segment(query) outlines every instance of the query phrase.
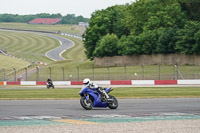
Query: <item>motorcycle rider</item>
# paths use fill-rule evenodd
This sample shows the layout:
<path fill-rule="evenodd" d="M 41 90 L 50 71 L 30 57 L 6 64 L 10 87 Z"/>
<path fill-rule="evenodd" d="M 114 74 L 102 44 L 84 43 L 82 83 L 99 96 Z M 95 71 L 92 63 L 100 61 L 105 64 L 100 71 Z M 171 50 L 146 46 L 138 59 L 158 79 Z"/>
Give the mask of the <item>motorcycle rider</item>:
<path fill-rule="evenodd" d="M 49 77 L 47 80 L 47 82 L 49 85 L 49 87 L 53 87 L 54 89 L 54 86 L 52 81 Z"/>
<path fill-rule="evenodd" d="M 96 84 L 92 82 L 91 82 L 89 78 L 85 78 L 83 81 L 83 85 L 87 86 L 91 89 L 97 89 L 97 91 L 99 91 L 101 95 L 106 97 L 106 99 L 109 99 L 109 96 L 108 95 L 102 87 L 100 87 Z"/>
<path fill-rule="evenodd" d="M 47 81 L 50 85 L 52 82 L 53 81 L 49 78 L 48 77 Z"/>

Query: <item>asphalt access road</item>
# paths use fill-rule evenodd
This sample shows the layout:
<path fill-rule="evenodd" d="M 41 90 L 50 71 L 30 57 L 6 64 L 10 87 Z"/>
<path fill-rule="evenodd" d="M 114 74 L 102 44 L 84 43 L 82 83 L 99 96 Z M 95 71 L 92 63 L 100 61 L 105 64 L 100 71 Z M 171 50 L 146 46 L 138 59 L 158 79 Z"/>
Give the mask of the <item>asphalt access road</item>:
<path fill-rule="evenodd" d="M 153 99 L 118 99 L 119 105 L 118 109 L 114 110 L 113 110 L 106 108 L 94 108 L 91 110 L 86 110 L 82 108 L 79 102 L 79 99 L 73 100 L 0 100 L 0 119 L 11 118 L 30 116 L 44 116 L 61 117 L 77 118 L 85 116 L 100 115 L 120 115 L 139 116 L 143 116 L 150 115 L 148 116 L 167 114 L 172 114 L 170 115 L 177 114 L 194 114 L 199 115 L 200 113 L 200 98 L 157 98 Z"/>
<path fill-rule="evenodd" d="M 74 46 L 74 42 L 71 41 L 71 40 L 61 37 L 50 34 L 42 34 L 44 35 L 55 39 L 59 41 L 61 45 L 58 47 L 47 52 L 46 53 L 45 55 L 49 58 L 55 61 L 66 60 L 61 56 L 63 52 L 64 52 L 68 49 Z"/>

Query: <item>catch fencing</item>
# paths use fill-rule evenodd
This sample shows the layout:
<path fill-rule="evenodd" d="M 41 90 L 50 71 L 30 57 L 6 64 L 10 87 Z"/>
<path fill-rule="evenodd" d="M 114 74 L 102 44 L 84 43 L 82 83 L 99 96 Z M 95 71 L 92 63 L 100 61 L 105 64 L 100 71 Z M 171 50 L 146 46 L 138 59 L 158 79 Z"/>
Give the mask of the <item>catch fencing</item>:
<path fill-rule="evenodd" d="M 84 79 L 85 78 L 89 78 L 92 80 L 163 80 L 194 79 L 200 79 L 200 66 L 195 66 L 187 65 L 189 66 L 167 65 L 158 65 L 142 66 L 144 65 L 138 66 L 134 66 L 112 67 L 89 67 L 81 66 L 73 68 L 68 68 L 60 67 L 62 68 L 54 67 L 41 67 L 34 65 L 31 66 L 26 68 L 20 69 L 15 68 L 11 69 L 8 69 L 4 68 L 0 69 L 0 81 L 16 81 L 20 80 L 25 81 L 46 81 L 48 77 L 49 78 L 50 78 L 54 81 L 80 81 Z"/>

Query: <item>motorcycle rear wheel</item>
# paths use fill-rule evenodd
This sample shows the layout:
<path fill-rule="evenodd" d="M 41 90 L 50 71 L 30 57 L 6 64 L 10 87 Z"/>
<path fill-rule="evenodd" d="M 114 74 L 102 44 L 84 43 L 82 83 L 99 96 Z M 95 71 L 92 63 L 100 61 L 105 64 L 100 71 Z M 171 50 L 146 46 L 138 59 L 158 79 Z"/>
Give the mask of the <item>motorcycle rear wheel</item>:
<path fill-rule="evenodd" d="M 81 97 L 80 102 L 81 106 L 85 109 L 87 110 L 91 110 L 92 108 L 93 103 L 91 99 L 90 98 L 88 102 L 85 97 Z"/>
<path fill-rule="evenodd" d="M 109 103 L 108 106 L 110 109 L 114 109 L 118 108 L 118 102 L 116 98 L 114 96 L 110 95 L 109 94 L 109 98 L 113 99 L 113 103 Z"/>

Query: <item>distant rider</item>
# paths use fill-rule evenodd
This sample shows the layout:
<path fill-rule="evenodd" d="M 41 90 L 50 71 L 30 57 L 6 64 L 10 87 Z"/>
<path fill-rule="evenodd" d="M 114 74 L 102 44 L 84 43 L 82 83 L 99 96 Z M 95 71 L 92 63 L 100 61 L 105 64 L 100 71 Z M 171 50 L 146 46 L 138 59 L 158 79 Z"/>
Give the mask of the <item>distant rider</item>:
<path fill-rule="evenodd" d="M 49 77 L 47 80 L 47 83 L 52 84 L 52 81 Z"/>
<path fill-rule="evenodd" d="M 109 96 L 108 95 L 102 87 L 98 87 L 98 85 L 92 82 L 91 82 L 89 78 L 85 78 L 83 81 L 83 85 L 87 86 L 91 89 L 97 89 L 97 91 L 99 91 L 101 95 L 106 97 L 106 99 L 109 99 Z"/>
<path fill-rule="evenodd" d="M 54 89 L 53 81 L 49 78 L 47 80 L 47 88 L 53 87 L 52 88 Z"/>

